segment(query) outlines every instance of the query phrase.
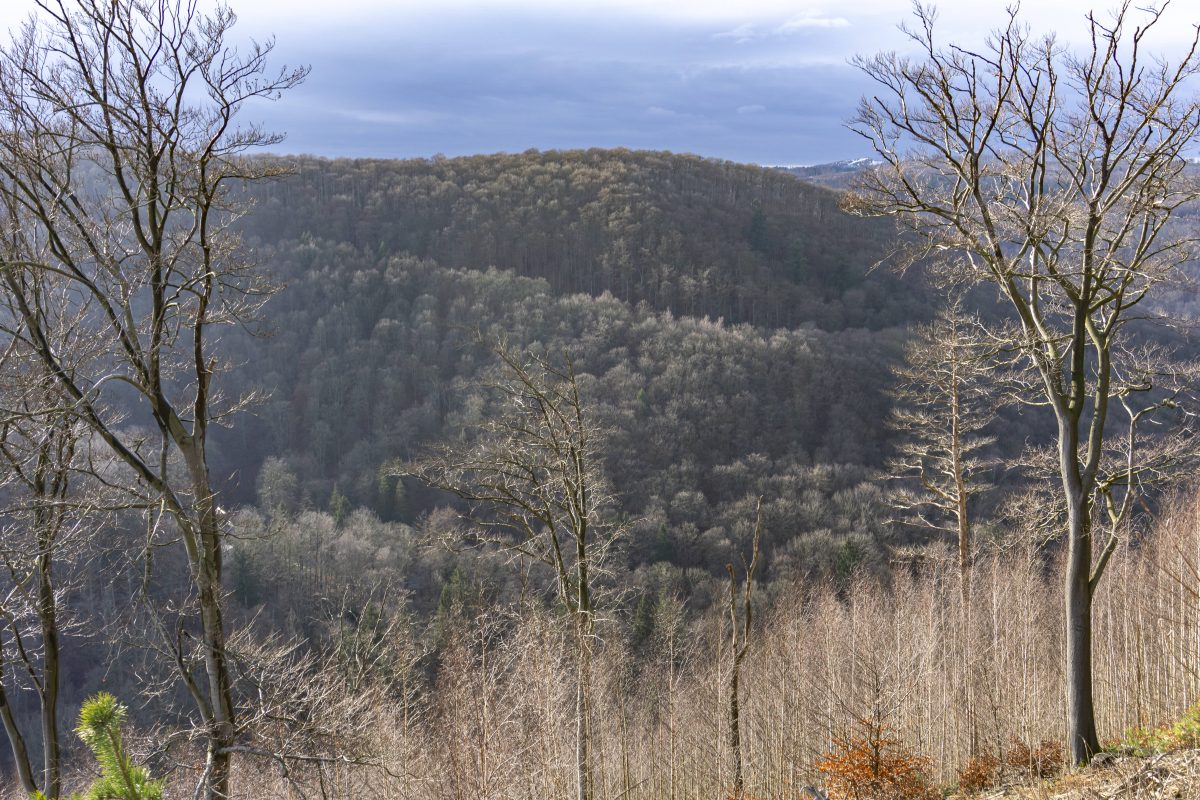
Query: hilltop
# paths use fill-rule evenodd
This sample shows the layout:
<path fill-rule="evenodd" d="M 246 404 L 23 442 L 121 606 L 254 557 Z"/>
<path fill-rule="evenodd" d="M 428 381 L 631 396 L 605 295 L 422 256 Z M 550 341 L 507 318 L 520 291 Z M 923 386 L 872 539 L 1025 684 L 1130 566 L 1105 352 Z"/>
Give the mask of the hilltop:
<path fill-rule="evenodd" d="M 826 330 L 906 324 L 925 313 L 926 297 L 910 282 L 873 267 L 886 258 L 894 242 L 891 222 L 854 218 L 840 211 L 838 194 L 774 169 L 664 152 L 592 149 L 397 161 L 296 159 L 292 177 L 255 187 L 257 206 L 245 229 L 252 241 L 268 246 L 305 237 L 344 244 L 365 255 L 410 256 L 448 267 L 481 270 L 494 267 L 545 280 L 554 294 L 609 292 L 619 300 L 685 316 L 705 316 L 766 327 L 812 325 Z M 290 267 L 266 258 L 284 280 Z"/>

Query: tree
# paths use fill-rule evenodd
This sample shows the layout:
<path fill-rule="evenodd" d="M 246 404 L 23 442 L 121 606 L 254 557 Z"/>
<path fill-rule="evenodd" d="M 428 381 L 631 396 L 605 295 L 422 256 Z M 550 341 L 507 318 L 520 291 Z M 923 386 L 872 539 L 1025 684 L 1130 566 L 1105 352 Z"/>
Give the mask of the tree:
<path fill-rule="evenodd" d="M 592 798 L 589 705 L 593 640 L 595 633 L 594 581 L 608 551 L 622 530 L 604 514 L 610 501 L 599 463 L 601 431 L 586 412 L 573 367 L 557 368 L 544 359 L 515 352 L 500 342 L 491 348 L 501 365 L 503 377 L 495 384 L 502 406 L 497 416 L 483 423 L 472 439 L 460 446 L 450 445 L 424 460 L 395 468 L 400 473 L 417 476 L 430 486 L 452 493 L 470 504 L 468 537 L 479 544 L 497 546 L 549 568 L 554 576 L 558 599 L 572 621 L 575 651 L 576 792 L 578 800 Z"/>
<path fill-rule="evenodd" d="M 96 757 L 101 774 L 84 795 L 72 795 L 70 800 L 160 800 L 164 795 L 164 781 L 153 778 L 145 767 L 134 764 L 126 751 L 122 739 L 122 731 L 127 709 L 110 694 L 101 692 L 87 700 L 82 706 L 76 732 Z M 34 800 L 47 800 L 45 795 L 36 792 Z"/>
<path fill-rule="evenodd" d="M 167 526 L 187 552 L 195 628 L 174 639 L 180 678 L 197 709 L 206 746 L 204 797 L 228 797 L 231 749 L 238 734 L 222 610 L 222 524 L 208 462 L 209 431 L 240 406 L 222 397 L 214 381 L 223 366 L 213 347 L 214 328 L 249 319 L 265 295 L 266 286 L 243 254 L 230 225 L 244 209 L 235 195 L 238 185 L 277 173 L 279 168 L 245 158 L 246 152 L 281 140 L 255 126 L 236 123 L 243 104 L 251 99 L 273 99 L 305 78 L 305 68 L 267 72 L 273 41 L 238 51 L 226 41 L 237 18 L 224 4 L 205 14 L 194 0 L 36 0 L 39 12 L 0 53 L 0 204 L 6 253 L 0 272 L 0 286 L 15 313 L 2 322 L 4 337 L 30 349 L 81 420 L 132 477 L 128 485 L 146 500 L 151 531 Z M 82 368 L 73 368 L 53 335 L 58 321 L 69 315 L 105 355 Z M 193 672 L 184 642 L 198 642 L 201 668 Z"/>
<path fill-rule="evenodd" d="M 1098 748 L 1091 680 L 1091 604 L 1106 566 L 1138 500 L 1152 483 L 1171 478 L 1184 461 L 1186 435 L 1158 436 L 1146 424 L 1171 417 L 1186 389 L 1188 373 L 1150 345 L 1138 346 L 1135 320 L 1153 315 L 1148 300 L 1193 253 L 1192 242 L 1168 225 L 1175 211 L 1200 194 L 1185 172 L 1184 154 L 1200 132 L 1200 103 L 1186 92 L 1200 67 L 1196 35 L 1177 65 L 1150 55 L 1146 37 L 1161 21 L 1162 6 L 1131 13 L 1128 1 L 1107 22 L 1089 14 L 1087 49 L 1075 54 L 1049 36 L 1034 38 L 1012 9 L 1006 26 L 990 36 L 982 48 L 943 47 L 934 39 L 935 12 L 918 4 L 915 29 L 904 28 L 920 54 L 910 58 L 888 52 L 856 59 L 856 65 L 877 83 L 878 94 L 863 99 L 850 127 L 869 141 L 884 163 L 866 174 L 847 205 L 856 213 L 895 216 L 909 233 L 914 258 L 937 254 L 939 275 L 955 283 L 989 283 L 1010 312 L 1011 323 L 990 333 L 1021 356 L 1030 373 L 1026 400 L 1047 408 L 1055 421 L 1057 473 L 1064 507 L 1068 565 L 1065 589 L 1069 732 L 1073 760 L 1085 763 Z"/>
<path fill-rule="evenodd" d="M 115 486 L 111 460 L 104 445 L 94 440 L 88 426 L 35 352 L 22 340 L 9 341 L 0 358 L 0 565 L 7 581 L 0 607 L 0 629 L 8 633 L 0 658 L 15 668 L 7 671 L 15 691 L 30 691 L 38 701 L 42 760 L 41 779 L 35 778 L 28 755 L 28 730 L 23 730 L 0 685 L 0 712 L 22 786 L 30 794 L 39 786 L 53 800 L 61 793 L 61 752 L 58 710 L 60 687 L 70 679 L 64 672 L 63 642 L 83 625 L 82 615 L 63 600 L 85 577 L 95 532 L 106 529 L 116 512 L 140 502 Z M 30 276 L 30 287 L 61 313 L 44 319 L 44 332 L 71 371 L 84 370 L 103 354 L 85 330 L 80 311 L 65 312 L 70 305 L 43 276 Z M 0 294 L 0 309 L 10 320 L 20 316 L 6 294 Z M 6 242 L 0 244 L 0 252 L 9 252 Z"/>
<path fill-rule="evenodd" d="M 751 548 L 751 558 L 748 564 L 742 556 L 744 579 L 742 585 L 741 612 L 739 613 L 738 589 L 739 584 L 733 563 L 726 564 L 729 581 L 728 611 L 730 619 L 730 653 L 731 659 L 729 685 L 729 728 L 730 746 L 734 763 L 732 797 L 741 800 L 745 797 L 741 741 L 740 690 L 741 665 L 748 650 L 753 618 L 752 607 L 753 582 L 759 559 L 762 527 L 762 502 L 760 496 L 756 510 L 756 518 Z"/>
<path fill-rule="evenodd" d="M 61 640 L 68 627 L 61 609 L 63 591 L 78 574 L 87 527 L 104 524 L 89 467 L 92 462 L 87 430 L 58 392 L 50 376 L 18 348 L 9 348 L 0 362 L 0 488 L 5 499 L 0 509 L 0 560 L 8 587 L 0 604 L 0 630 L 8 635 L 0 647 L 0 671 L 12 676 L 14 688 L 31 689 L 39 704 L 42 759 L 41 779 L 35 778 L 29 755 L 26 734 L 13 711 L 4 682 L 0 677 L 0 713 L 20 781 L 26 794 L 41 790 L 52 800 L 60 797 L 61 773 L 58 702 L 62 681 Z"/>
<path fill-rule="evenodd" d="M 989 488 L 982 474 L 991 464 L 977 453 L 996 441 L 982 432 L 995 416 L 995 401 L 988 391 L 985 349 L 975 333 L 979 321 L 966 317 L 959 297 L 953 297 L 931 324 L 919 327 L 907 348 L 904 363 L 894 370 L 899 380 L 896 392 L 897 404 L 890 419 L 893 427 L 903 435 L 896 457 L 888 464 L 892 475 L 903 484 L 892 496 L 893 502 L 908 515 L 905 521 L 930 530 L 951 532 L 957 538 L 962 608 L 969 606 L 972 547 L 971 498 Z"/>

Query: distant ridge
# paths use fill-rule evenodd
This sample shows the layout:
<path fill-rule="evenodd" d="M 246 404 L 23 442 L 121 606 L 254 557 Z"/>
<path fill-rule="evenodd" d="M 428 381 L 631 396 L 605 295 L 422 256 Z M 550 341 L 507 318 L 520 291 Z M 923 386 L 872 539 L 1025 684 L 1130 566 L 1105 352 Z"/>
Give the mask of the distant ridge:
<path fill-rule="evenodd" d="M 765 165 L 765 168 L 788 173 L 796 176 L 809 183 L 833 189 L 842 190 L 848 189 L 853 177 L 865 169 L 879 166 L 884 162 L 868 157 L 862 157 L 808 165 Z M 1195 168 L 1200 166 L 1200 156 L 1183 157 L 1189 166 L 1189 174 L 1195 174 Z"/>
<path fill-rule="evenodd" d="M 865 169 L 878 166 L 881 162 L 868 157 L 846 159 L 825 163 L 810 165 L 775 165 L 770 168 L 794 175 L 810 183 L 836 189 L 846 189 L 853 176 Z"/>
<path fill-rule="evenodd" d="M 779 169 L 787 171 L 803 171 L 807 170 L 826 171 L 855 171 L 882 163 L 877 160 L 867 157 L 852 159 L 843 159 L 830 162 L 825 162 L 814 164 L 766 165 L 768 168 Z"/>

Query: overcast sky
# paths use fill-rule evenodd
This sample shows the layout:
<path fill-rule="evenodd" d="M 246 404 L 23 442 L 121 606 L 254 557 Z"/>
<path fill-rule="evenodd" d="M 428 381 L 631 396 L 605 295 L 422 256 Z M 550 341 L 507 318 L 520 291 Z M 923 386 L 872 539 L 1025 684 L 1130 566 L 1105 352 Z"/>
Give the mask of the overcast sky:
<path fill-rule="evenodd" d="M 912 15 L 909 2 L 898 0 L 492 0 L 230 0 L 241 18 L 234 37 L 277 38 L 277 62 L 311 64 L 309 81 L 276 104 L 251 108 L 248 113 L 289 136 L 280 151 L 335 156 L 403 157 L 597 146 L 663 149 L 765 164 L 807 164 L 869 154 L 843 124 L 867 86 L 847 61 L 853 54 L 906 47 L 896 25 Z M 1003 16 L 1004 0 L 941 2 L 939 29 L 947 40 L 976 45 Z M 1081 35 L 1089 6 L 1110 7 L 1104 0 L 1057 0 L 1026 15 L 1036 31 L 1056 30 L 1066 40 Z M 1176 1 L 1160 48 L 1169 54 L 1200 16 L 1193 4 Z M 0 0 L 0 26 L 7 30 L 34 8 L 33 0 Z"/>

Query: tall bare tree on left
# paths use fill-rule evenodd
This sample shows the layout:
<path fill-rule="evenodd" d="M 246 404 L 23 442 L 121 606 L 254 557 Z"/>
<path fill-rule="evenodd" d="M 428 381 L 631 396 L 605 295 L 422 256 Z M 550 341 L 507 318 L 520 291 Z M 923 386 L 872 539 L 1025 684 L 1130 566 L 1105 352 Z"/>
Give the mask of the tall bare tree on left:
<path fill-rule="evenodd" d="M 93 530 L 104 529 L 109 513 L 141 501 L 112 486 L 103 474 L 111 463 L 103 447 L 97 447 L 85 425 L 42 364 L 19 340 L 10 339 L 0 355 L 0 718 L 23 791 L 55 800 L 62 793 L 59 696 L 64 679 L 61 643 L 83 626 L 82 615 L 64 607 L 63 597 L 86 571 Z M 70 354 L 73 364 L 81 364 L 97 353 L 92 343 L 72 334 L 73 315 L 59 299 L 55 323 L 46 318 L 62 352 Z M 39 708 L 36 738 L 33 724 L 17 714 L 11 701 L 19 694 L 33 695 Z M 35 769 L 33 744 L 40 745 L 41 769 Z M 0 314 L 11 314 L 13 310 L 0 304 Z"/>
<path fill-rule="evenodd" d="M 247 157 L 248 151 L 280 142 L 281 137 L 237 120 L 246 101 L 275 98 L 304 79 L 307 68 L 268 68 L 273 41 L 236 49 L 227 40 L 237 17 L 223 3 L 204 11 L 196 0 L 36 0 L 37 12 L 0 51 L 0 208 L 6 247 L 0 267 L 0 286 L 13 313 L 1 319 L 6 337 L 30 349 L 95 439 L 104 443 L 148 504 L 152 524 L 168 526 L 187 551 L 193 618 L 178 640 L 198 643 L 197 666 L 180 657 L 179 675 L 201 719 L 206 752 L 201 782 L 204 798 L 229 797 L 231 756 L 239 733 L 227 654 L 221 590 L 223 531 L 207 457 L 210 428 L 238 408 L 239 400 L 222 398 L 215 380 L 225 365 L 213 353 L 218 330 L 254 315 L 269 290 L 230 226 L 245 209 L 236 198 L 239 185 L 274 174 L 279 168 Z M 104 355 L 80 365 L 70 363 L 51 325 L 62 310 L 47 304 L 65 300 Z M 124 421 L 111 410 L 118 405 L 131 416 Z"/>

